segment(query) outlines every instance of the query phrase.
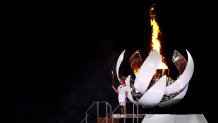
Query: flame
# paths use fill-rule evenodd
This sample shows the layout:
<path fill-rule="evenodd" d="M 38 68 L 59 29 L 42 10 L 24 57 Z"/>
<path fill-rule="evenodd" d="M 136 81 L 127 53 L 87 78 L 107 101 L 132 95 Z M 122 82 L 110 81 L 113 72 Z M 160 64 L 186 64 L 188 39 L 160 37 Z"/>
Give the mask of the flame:
<path fill-rule="evenodd" d="M 158 24 L 155 18 L 156 14 L 154 12 L 154 8 L 155 4 L 153 4 L 150 10 L 150 19 L 152 30 L 152 40 L 151 44 L 152 50 L 151 48 L 150 54 L 153 50 L 157 50 L 163 58 L 162 62 L 161 63 L 158 68 L 159 69 L 168 69 L 167 65 L 166 64 L 165 62 L 164 64 L 164 58 L 161 54 L 161 44 L 159 38 L 158 39 L 159 34 L 161 34 Z"/>
<path fill-rule="evenodd" d="M 140 68 L 139 67 L 135 67 L 134 69 L 133 67 L 133 72 L 135 76 L 138 74 Z"/>

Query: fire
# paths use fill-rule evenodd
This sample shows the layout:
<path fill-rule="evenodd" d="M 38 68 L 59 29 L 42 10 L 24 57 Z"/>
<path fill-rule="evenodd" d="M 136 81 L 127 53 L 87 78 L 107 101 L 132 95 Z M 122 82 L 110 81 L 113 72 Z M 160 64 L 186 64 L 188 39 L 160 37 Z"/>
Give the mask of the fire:
<path fill-rule="evenodd" d="M 140 67 L 139 69 L 138 67 L 133 70 L 134 75 L 137 75 L 139 71 Z"/>
<path fill-rule="evenodd" d="M 152 49 L 151 49 L 150 53 L 154 50 L 156 50 L 161 54 L 161 46 L 159 38 L 158 39 L 159 34 L 161 34 L 159 27 L 156 20 L 155 21 L 155 16 L 156 16 L 154 12 L 154 5 L 156 4 L 153 4 L 150 10 L 150 19 L 152 30 L 152 40 L 151 45 Z M 167 65 L 165 64 L 163 60 L 162 61 L 160 65 L 159 65 L 158 69 L 168 69 Z M 163 57 L 163 59 L 165 58 L 161 55 Z"/>
<path fill-rule="evenodd" d="M 161 44 L 159 38 L 159 34 L 160 36 L 161 32 L 159 28 L 158 24 L 155 17 L 156 17 L 156 14 L 154 12 L 154 5 L 156 4 L 153 4 L 150 10 L 150 21 L 152 29 L 152 36 L 151 41 L 152 39 L 151 45 L 151 49 L 150 54 L 153 50 L 157 50 L 162 57 L 162 59 L 163 59 L 161 63 L 158 67 L 157 69 L 161 69 L 162 73 L 163 76 L 166 71 L 167 73 L 168 68 L 165 62 L 164 63 L 164 58 L 161 54 Z M 141 66 L 142 66 L 143 62 L 139 53 L 140 52 L 135 52 L 133 56 L 131 56 L 130 60 L 130 64 L 134 74 L 137 75 Z"/>

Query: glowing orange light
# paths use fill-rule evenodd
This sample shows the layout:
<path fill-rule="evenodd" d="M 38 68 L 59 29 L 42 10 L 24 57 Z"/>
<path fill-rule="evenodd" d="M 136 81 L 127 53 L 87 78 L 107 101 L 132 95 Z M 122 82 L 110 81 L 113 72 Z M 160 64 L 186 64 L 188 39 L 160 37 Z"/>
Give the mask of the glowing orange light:
<path fill-rule="evenodd" d="M 161 44 L 159 38 L 159 34 L 161 34 L 159 27 L 155 18 L 156 14 L 155 16 L 154 9 L 154 5 L 156 4 L 153 4 L 150 10 L 150 19 L 152 30 L 152 37 L 151 48 L 152 48 L 150 52 L 150 54 L 153 50 L 157 50 L 163 58 L 164 58 L 161 54 Z M 163 59 L 160 65 L 159 65 L 158 69 L 168 69 L 168 68 L 166 64 L 167 63 L 164 63 Z"/>

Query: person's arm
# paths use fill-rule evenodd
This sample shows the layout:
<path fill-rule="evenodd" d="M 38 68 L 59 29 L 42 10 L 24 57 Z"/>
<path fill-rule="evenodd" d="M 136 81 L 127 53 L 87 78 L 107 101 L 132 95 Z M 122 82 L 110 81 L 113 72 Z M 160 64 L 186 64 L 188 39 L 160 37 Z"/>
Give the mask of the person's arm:
<path fill-rule="evenodd" d="M 118 92 L 118 91 L 113 85 L 112 88 L 117 94 Z"/>

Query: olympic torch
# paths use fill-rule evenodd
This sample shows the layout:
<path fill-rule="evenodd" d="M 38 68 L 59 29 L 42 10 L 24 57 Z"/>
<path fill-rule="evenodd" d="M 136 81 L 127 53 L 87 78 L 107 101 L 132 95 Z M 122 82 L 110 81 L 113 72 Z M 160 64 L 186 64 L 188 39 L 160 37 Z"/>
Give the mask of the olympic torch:
<path fill-rule="evenodd" d="M 114 74 L 113 70 L 111 71 L 112 77 L 112 86 L 114 86 Z"/>

